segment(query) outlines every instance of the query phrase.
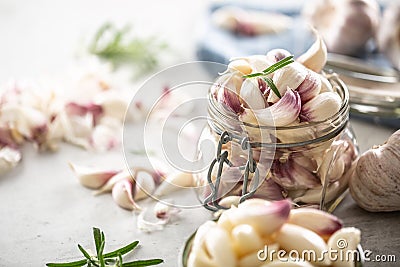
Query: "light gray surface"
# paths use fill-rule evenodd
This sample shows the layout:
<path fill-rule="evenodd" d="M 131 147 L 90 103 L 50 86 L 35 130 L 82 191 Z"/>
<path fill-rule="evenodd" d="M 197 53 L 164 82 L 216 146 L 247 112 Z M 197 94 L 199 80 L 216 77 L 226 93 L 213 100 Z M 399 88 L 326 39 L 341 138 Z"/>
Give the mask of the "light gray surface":
<path fill-rule="evenodd" d="M 102 164 L 115 167 L 123 165 L 123 158 L 119 150 L 106 154 L 96 154 L 66 145 L 56 153 L 37 154 L 31 146 L 24 147 L 24 160 L 15 170 L 0 178 L 0 266 L 42 266 L 49 261 L 76 259 L 80 254 L 76 246 L 78 242 L 87 247 L 92 247 L 91 226 L 97 226 L 104 230 L 107 236 L 107 249 L 115 248 L 137 239 L 144 245 L 130 257 L 139 258 L 161 257 L 166 260 L 164 266 L 176 266 L 178 253 L 185 240 L 210 214 L 203 209 L 184 210 L 179 221 L 167 227 L 165 231 L 150 234 L 139 233 L 135 227 L 135 220 L 131 213 L 117 207 L 108 195 L 93 197 L 90 191 L 79 185 L 68 168 L 67 163 L 70 159 L 85 164 Z M 123 0 L 95 1 L 58 1 L 42 0 L 38 1 L 4 0 L 0 2 L 0 83 L 12 77 L 19 78 L 34 78 L 50 73 L 59 73 L 72 64 L 76 52 L 79 48 L 79 42 L 86 34 L 91 33 L 103 22 L 109 20 L 116 21 L 122 25 L 126 22 L 133 22 L 139 32 L 161 33 L 162 37 L 167 38 L 178 53 L 174 63 L 192 59 L 194 54 L 195 24 L 206 6 L 206 1 L 148 1 L 144 2 Z M 378 253 L 390 254 L 396 253 L 399 259 L 399 231 L 400 213 L 382 214 L 370 214 L 357 208 L 351 199 L 348 197 L 336 213 L 349 225 L 360 227 L 363 231 L 363 241 L 364 247 Z M 351 121 L 362 151 L 376 144 L 384 142 L 393 130 L 359 121 Z"/>

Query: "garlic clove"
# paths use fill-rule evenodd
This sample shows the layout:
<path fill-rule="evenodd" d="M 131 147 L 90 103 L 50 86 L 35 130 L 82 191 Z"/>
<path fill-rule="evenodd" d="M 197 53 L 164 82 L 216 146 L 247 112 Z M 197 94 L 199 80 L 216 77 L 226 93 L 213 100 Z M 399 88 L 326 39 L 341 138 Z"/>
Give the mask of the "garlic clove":
<path fill-rule="evenodd" d="M 338 267 L 353 267 L 357 256 L 351 251 L 356 251 L 357 247 L 360 243 L 361 239 L 361 232 L 359 229 L 352 227 L 347 227 L 341 229 L 337 231 L 329 238 L 328 242 L 328 246 L 331 251 L 336 251 L 340 253 L 340 255 L 345 255 L 350 258 L 338 259 L 337 261 L 333 261 L 333 265 L 331 266 Z M 354 257 L 353 259 L 350 257 Z"/>
<path fill-rule="evenodd" d="M 229 233 L 223 228 L 218 226 L 210 228 L 207 234 L 204 239 L 204 242 L 206 249 L 209 253 L 212 259 L 216 266 L 236 267 L 237 262 L 236 257 L 232 245 L 232 240 Z"/>
<path fill-rule="evenodd" d="M 205 238 L 208 234 L 211 229 L 215 227 L 217 227 L 217 223 L 213 221 L 207 221 L 201 225 L 197 230 L 195 236 L 193 240 L 193 250 L 197 250 L 195 249 L 200 248 L 204 245 Z"/>
<path fill-rule="evenodd" d="M 246 79 L 243 83 L 240 90 L 240 95 L 241 99 L 245 102 L 243 103 L 247 108 L 256 109 L 261 109 L 265 108 L 265 101 L 263 96 L 260 90 L 258 85 L 258 81 L 257 81 L 253 79 Z"/>
<path fill-rule="evenodd" d="M 155 181 L 154 180 L 150 173 L 142 172 L 137 172 L 137 174 L 135 178 L 135 189 L 134 194 L 135 192 L 134 200 L 136 201 L 147 198 L 147 197 L 153 193 L 156 187 Z"/>
<path fill-rule="evenodd" d="M 271 203 L 267 201 L 258 205 L 253 205 L 245 207 L 239 205 L 239 208 L 228 214 L 230 220 L 233 225 L 247 224 L 253 227 L 260 235 L 265 236 L 270 234 L 274 232 L 280 228 L 287 220 L 291 207 L 291 202 L 287 200 L 282 200 Z"/>
<path fill-rule="evenodd" d="M 16 166 L 20 161 L 22 157 L 21 152 L 18 150 L 7 146 L 0 149 L 0 174 L 2 174 L 10 170 Z"/>
<path fill-rule="evenodd" d="M 339 95 L 335 93 L 330 92 L 326 92 L 318 95 L 303 105 L 301 109 L 300 116 L 301 121 L 323 121 L 331 117 L 339 111 L 342 103 L 342 101 Z"/>
<path fill-rule="evenodd" d="M 306 103 L 307 102 L 316 96 L 320 93 L 322 83 L 320 77 L 319 79 L 319 74 L 316 73 L 312 71 L 308 71 L 308 73 L 305 79 L 296 89 L 300 96 L 302 104 Z"/>
<path fill-rule="evenodd" d="M 269 61 L 273 64 L 283 59 L 292 55 L 290 52 L 284 49 L 273 49 L 269 51 L 266 56 Z"/>
<path fill-rule="evenodd" d="M 285 258 L 280 258 L 283 260 L 280 260 L 274 261 L 265 265 L 262 265 L 262 267 L 313 267 L 314 265 L 308 262 L 301 259 Z"/>
<path fill-rule="evenodd" d="M 327 78 L 322 75 L 319 74 L 319 77 L 321 81 L 321 86 L 320 93 L 329 92 L 334 92 L 332 85 Z"/>
<path fill-rule="evenodd" d="M 230 59 L 233 60 L 243 60 L 247 62 L 251 68 L 252 69 L 251 73 L 261 72 L 273 64 L 265 55 L 250 55 L 252 56 L 244 57 L 237 57 Z"/>
<path fill-rule="evenodd" d="M 263 242 L 259 235 L 252 226 L 245 224 L 241 224 L 236 226 L 232 229 L 231 236 L 234 250 L 236 254 L 239 258 L 247 254 L 255 251 L 262 248 Z"/>
<path fill-rule="evenodd" d="M 288 89 L 281 99 L 275 104 L 267 108 L 256 110 L 245 109 L 243 113 L 238 118 L 243 122 L 264 126 L 284 126 L 294 122 L 297 118 L 300 112 L 301 106 L 301 102 L 300 97 L 298 93 Z"/>
<path fill-rule="evenodd" d="M 69 166 L 73 172 L 77 177 L 80 183 L 81 184 L 86 187 L 93 189 L 97 189 L 104 185 L 108 180 L 119 172 L 120 171 L 110 170 L 103 170 L 96 168 L 91 168 L 84 166 L 79 165 L 77 164 L 69 163 Z"/>
<path fill-rule="evenodd" d="M 189 255 L 187 265 L 188 263 L 188 267 L 218 267 L 211 259 L 210 257 L 203 248 L 198 249 L 194 250 L 192 247 L 192 250 L 190 254 Z"/>
<path fill-rule="evenodd" d="M 241 59 L 235 59 L 230 62 L 228 66 L 228 69 L 230 72 L 234 72 L 238 71 L 241 75 L 247 75 L 251 73 L 252 73 L 252 68 L 247 60 Z"/>
<path fill-rule="evenodd" d="M 193 187 L 195 184 L 193 176 L 191 173 L 182 172 L 179 172 L 175 173 L 169 174 L 157 189 L 154 193 L 154 195 L 158 197 L 166 195 L 181 189 L 184 188 Z"/>
<path fill-rule="evenodd" d="M 270 178 L 265 178 L 261 184 L 258 187 L 253 197 L 271 200 L 280 200 L 284 199 L 285 190 L 272 179 Z"/>
<path fill-rule="evenodd" d="M 141 208 L 136 203 L 134 199 L 134 190 L 135 182 L 131 179 L 125 179 L 117 182 L 115 184 L 112 189 L 112 195 L 114 202 L 120 206 L 121 207 L 128 210 L 140 210 Z"/>
<path fill-rule="evenodd" d="M 297 62 L 293 62 L 293 63 L 286 66 L 276 71 L 273 76 L 273 81 L 282 97 L 284 95 L 288 88 L 296 89 L 305 79 L 308 73 L 306 68 Z M 279 101 L 279 97 L 275 94 L 269 94 L 268 98 L 268 102 L 275 103 Z"/>
<path fill-rule="evenodd" d="M 335 216 L 323 211 L 317 209 L 309 208 L 300 208 L 298 209 L 292 209 L 289 218 L 288 223 L 300 226 L 310 230 L 316 233 L 322 237 L 328 237 L 343 227 L 343 222 Z"/>
<path fill-rule="evenodd" d="M 114 91 L 105 91 L 95 95 L 94 100 L 93 99 L 94 104 L 100 106 L 103 112 L 104 116 L 107 116 L 112 117 L 121 121 L 123 121 L 125 117 L 125 115 L 129 105 L 129 98 L 126 97 L 121 94 Z"/>
<path fill-rule="evenodd" d="M 321 37 L 315 29 L 313 29 L 313 31 L 316 36 L 316 40 L 310 48 L 303 54 L 299 57 L 298 56 L 297 61 L 309 69 L 316 72 L 320 72 L 322 70 L 326 63 L 327 59 L 327 48 L 324 42 Z"/>
<path fill-rule="evenodd" d="M 301 256 L 303 251 L 314 251 L 316 255 L 324 255 L 323 252 L 328 251 L 328 247 L 324 240 L 320 236 L 314 232 L 307 229 L 306 228 L 288 223 L 285 223 L 277 233 L 275 238 L 280 247 L 287 251 L 297 250 Z M 324 257 L 323 261 L 317 261 L 318 265 L 327 266 L 331 264 L 329 257 Z"/>
<path fill-rule="evenodd" d="M 103 185 L 97 190 L 94 193 L 94 195 L 99 195 L 108 192 L 110 192 L 115 184 L 120 181 L 126 179 L 131 179 L 135 178 L 133 176 L 130 171 L 126 169 L 126 170 L 121 171 L 116 174 L 113 176 Z"/>
<path fill-rule="evenodd" d="M 221 206 L 229 209 L 232 205 L 237 207 L 239 205 L 239 201 L 241 197 L 239 196 L 227 196 L 220 200 L 218 204 Z"/>
<path fill-rule="evenodd" d="M 223 107 L 231 112 L 237 113 L 241 113 L 243 110 L 239 98 L 238 86 L 237 88 L 238 83 L 233 75 L 228 76 L 230 77 L 224 77 L 226 80 L 221 83 L 218 82 L 214 87 L 216 87 L 217 99 L 217 101 L 223 105 Z"/>
<path fill-rule="evenodd" d="M 153 209 L 154 212 L 157 218 L 160 219 L 167 221 L 168 221 L 175 216 L 182 210 L 178 208 L 170 205 L 165 204 L 161 202 L 157 202 Z"/>

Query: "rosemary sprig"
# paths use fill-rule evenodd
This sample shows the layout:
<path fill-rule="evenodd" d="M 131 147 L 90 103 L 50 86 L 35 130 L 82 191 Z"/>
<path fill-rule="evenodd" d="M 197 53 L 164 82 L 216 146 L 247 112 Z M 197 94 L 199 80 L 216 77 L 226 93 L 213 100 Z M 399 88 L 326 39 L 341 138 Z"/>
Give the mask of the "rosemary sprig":
<path fill-rule="evenodd" d="M 270 66 L 261 72 L 257 73 L 255 73 L 243 76 L 243 78 L 251 78 L 261 76 L 265 76 L 271 74 L 277 70 L 286 66 L 294 62 L 293 56 L 289 56 L 281 60 Z"/>
<path fill-rule="evenodd" d="M 106 23 L 100 27 L 89 46 L 89 52 L 103 59 L 111 62 L 116 68 L 123 64 L 134 64 L 139 72 L 138 74 L 142 74 L 153 70 L 158 64 L 158 59 L 157 52 L 167 47 L 166 43 L 159 42 L 154 36 L 146 39 L 137 37 L 135 38 L 129 38 L 130 28 L 131 27 L 127 26 L 121 29 L 117 29 L 112 23 Z"/>
<path fill-rule="evenodd" d="M 280 98 L 281 98 L 281 95 L 279 91 L 271 78 L 268 77 L 264 78 L 264 79 L 273 92 Z"/>
<path fill-rule="evenodd" d="M 53 267 L 80 267 L 86 265 L 86 266 L 101 267 L 106 267 L 110 266 L 117 267 L 141 267 L 157 265 L 164 261 L 160 259 L 138 260 L 124 263 L 121 256 L 135 249 L 139 243 L 137 240 L 123 247 L 111 252 L 103 254 L 105 245 L 105 237 L 104 233 L 100 229 L 93 227 L 93 234 L 96 251 L 96 256 L 92 256 L 78 243 L 78 247 L 82 254 L 84 255 L 85 259 L 80 260 L 66 263 L 47 263 L 46 266 Z"/>

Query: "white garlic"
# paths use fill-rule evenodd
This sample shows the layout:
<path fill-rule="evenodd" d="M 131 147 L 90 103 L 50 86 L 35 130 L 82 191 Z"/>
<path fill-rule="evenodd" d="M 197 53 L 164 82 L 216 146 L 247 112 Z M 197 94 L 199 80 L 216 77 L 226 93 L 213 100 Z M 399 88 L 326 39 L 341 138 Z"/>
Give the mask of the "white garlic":
<path fill-rule="evenodd" d="M 193 187 L 194 185 L 194 179 L 192 174 L 191 173 L 181 172 L 177 172 L 175 173 L 169 174 L 161 184 L 156 190 L 153 194 L 158 197 L 163 196 L 184 188 Z"/>
<path fill-rule="evenodd" d="M 362 52 L 365 48 L 367 41 L 374 37 L 379 23 L 379 6 L 375 0 L 319 0 L 317 1 L 312 1 L 304 7 L 303 11 L 304 15 L 323 37 L 329 52 L 333 52 L 341 54 L 353 55 Z"/>
<path fill-rule="evenodd" d="M 319 79 L 319 74 L 316 73 L 312 71 L 308 71 L 307 75 L 302 83 L 296 89 L 300 96 L 302 103 L 303 104 L 307 102 L 319 94 L 321 89 L 322 83 L 320 77 Z"/>
<path fill-rule="evenodd" d="M 314 34 L 315 34 L 317 38 L 316 40 L 310 48 L 303 54 L 299 57 L 297 59 L 298 63 L 299 62 L 309 69 L 316 72 L 320 72 L 322 70 L 326 63 L 327 59 L 327 49 L 325 44 L 318 32 L 314 30 Z"/>
<path fill-rule="evenodd" d="M 318 95 L 303 105 L 300 113 L 300 117 L 302 121 L 323 121 L 331 117 L 339 111 L 342 104 L 342 100 L 338 94 L 331 92 L 325 92 Z"/>
<path fill-rule="evenodd" d="M 131 179 L 125 179 L 120 181 L 119 181 L 113 186 L 112 191 L 112 195 L 114 202 L 120 206 L 121 207 L 128 210 L 139 210 L 141 209 L 134 199 L 134 192 L 135 182 Z"/>
<path fill-rule="evenodd" d="M 269 51 L 266 56 L 269 61 L 273 63 L 275 63 L 287 57 L 291 56 L 291 53 L 288 51 L 284 49 L 273 49 Z"/>
<path fill-rule="evenodd" d="M 77 177 L 79 181 L 83 186 L 94 189 L 97 189 L 104 185 L 109 179 L 119 172 L 120 171 L 111 170 L 107 170 L 96 168 L 91 168 L 71 163 L 69 163 L 69 166 L 74 173 Z"/>
<path fill-rule="evenodd" d="M 230 111 L 228 112 L 241 113 L 243 110 L 239 98 L 239 92 L 241 84 L 241 80 L 234 74 L 225 74 L 217 80 L 212 89 L 215 93 L 217 101 L 222 105 L 223 109 Z"/>
<path fill-rule="evenodd" d="M 366 210 L 373 212 L 390 211 L 396 211 L 400 210 L 400 171 L 399 167 L 400 161 L 400 130 L 397 130 L 388 140 L 385 144 L 371 149 L 362 154 L 359 158 L 349 183 L 350 192 L 353 198 L 359 206 Z"/>
<path fill-rule="evenodd" d="M 265 101 L 263 96 L 260 90 L 258 85 L 258 81 L 254 79 L 246 79 L 243 83 L 240 90 L 240 96 L 244 103 L 247 108 L 250 108 L 254 110 L 261 109 L 265 108 Z"/>

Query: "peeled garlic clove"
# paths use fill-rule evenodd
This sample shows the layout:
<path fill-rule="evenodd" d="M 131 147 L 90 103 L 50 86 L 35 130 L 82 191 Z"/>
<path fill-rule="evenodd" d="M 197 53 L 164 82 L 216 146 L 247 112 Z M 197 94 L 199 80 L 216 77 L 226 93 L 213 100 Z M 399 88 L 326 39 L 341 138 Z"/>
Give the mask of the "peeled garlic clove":
<path fill-rule="evenodd" d="M 296 89 L 305 79 L 307 75 L 307 71 L 304 66 L 297 62 L 294 62 L 274 72 L 273 81 L 282 97 L 284 95 L 288 88 Z M 268 97 L 268 102 L 272 102 L 275 103 L 279 101 L 279 97 L 275 94 L 270 93 Z"/>
<path fill-rule="evenodd" d="M 306 103 L 307 102 L 319 94 L 321 89 L 321 85 L 322 83 L 320 77 L 319 79 L 319 74 L 316 73 L 312 71 L 308 71 L 308 73 L 305 79 L 296 89 L 300 96 L 302 104 Z"/>
<path fill-rule="evenodd" d="M 247 75 L 251 73 L 252 73 L 252 68 L 247 60 L 241 59 L 237 59 L 233 60 L 229 63 L 228 68 L 229 71 L 232 72 L 238 71 L 241 75 Z"/>
<path fill-rule="evenodd" d="M 273 49 L 269 51 L 266 56 L 269 61 L 273 63 L 275 63 L 283 59 L 292 55 L 290 52 L 284 49 Z"/>
<path fill-rule="evenodd" d="M 112 196 L 114 200 L 115 203 L 117 204 L 121 207 L 128 210 L 139 210 L 141 209 L 136 203 L 134 199 L 134 190 L 135 182 L 131 179 L 125 179 L 120 181 L 119 181 L 113 186 L 112 191 Z"/>
<path fill-rule="evenodd" d="M 311 267 L 315 266 L 306 261 L 299 259 L 295 259 L 285 258 L 285 260 L 281 261 L 282 260 L 277 260 L 262 266 L 263 267 Z"/>
<path fill-rule="evenodd" d="M 2 174 L 10 170 L 16 166 L 20 161 L 22 156 L 20 151 L 13 148 L 7 146 L 0 149 L 0 174 Z"/>
<path fill-rule="evenodd" d="M 160 196 L 164 196 L 171 193 L 183 188 L 193 187 L 194 185 L 194 179 L 191 173 L 179 172 L 175 173 L 173 173 L 168 175 L 166 178 L 157 189 L 154 193 L 154 195 L 160 197 Z"/>
<path fill-rule="evenodd" d="M 311 208 L 300 208 L 298 209 L 293 209 L 290 214 L 288 223 L 300 226 L 310 230 L 316 233 L 322 237 L 326 237 L 331 235 L 343 227 L 343 222 L 335 216 L 323 211 Z"/>
<path fill-rule="evenodd" d="M 300 117 L 302 121 L 323 121 L 331 117 L 339 111 L 342 103 L 342 101 L 339 95 L 335 93 L 330 92 L 326 92 L 318 95 L 303 105 L 301 109 Z"/>
<path fill-rule="evenodd" d="M 245 207 L 239 205 L 239 208 L 234 210 L 235 211 L 229 214 L 229 219 L 233 225 L 246 224 L 251 225 L 260 235 L 265 236 L 270 234 L 274 232 L 280 228 L 287 221 L 291 207 L 291 203 L 287 200 L 282 200 L 271 203 L 269 202 L 261 203 L 258 205 L 245 206 Z"/>
<path fill-rule="evenodd" d="M 234 206 L 238 206 L 240 198 L 242 198 L 239 196 L 226 196 L 228 197 L 224 197 L 218 204 L 223 207 L 228 208 L 229 208 L 233 205 Z"/>
<path fill-rule="evenodd" d="M 320 72 L 322 70 L 326 63 L 327 59 L 327 49 L 325 44 L 321 37 L 315 29 L 314 32 L 315 36 L 316 34 L 317 39 L 309 49 L 296 60 L 299 62 L 309 69 L 316 72 Z"/>
<path fill-rule="evenodd" d="M 301 102 L 300 97 L 298 93 L 288 89 L 281 99 L 275 104 L 267 108 L 256 110 L 245 109 L 239 118 L 243 122 L 245 122 L 257 125 L 266 126 L 284 126 L 294 122 L 297 118 L 300 112 L 301 106 Z"/>
<path fill-rule="evenodd" d="M 77 177 L 79 181 L 83 186 L 94 189 L 97 189 L 104 185 L 108 180 L 119 172 L 120 171 L 110 170 L 101 170 L 97 168 L 91 168 L 71 163 L 69 163 L 69 166 L 74 173 Z"/>
<path fill-rule="evenodd" d="M 205 238 L 211 229 L 218 226 L 216 222 L 212 221 L 207 221 L 201 225 L 200 226 L 197 230 L 195 236 L 193 240 L 193 250 L 195 250 L 203 246 L 205 241 Z"/>
<path fill-rule="evenodd" d="M 383 17 L 381 21 L 379 29 L 377 32 L 377 38 L 379 50 L 386 55 L 387 59 L 391 61 L 392 65 L 400 71 L 400 4 L 393 1 L 390 5 L 387 6 L 384 12 Z"/>
<path fill-rule="evenodd" d="M 262 248 L 263 242 L 259 235 L 252 226 L 245 224 L 235 226 L 232 230 L 231 235 L 234 249 L 235 253 L 240 257 L 241 257 L 247 254 L 255 251 Z"/>
<path fill-rule="evenodd" d="M 256 109 L 261 109 L 265 108 L 265 101 L 263 96 L 260 90 L 258 85 L 258 81 L 257 81 L 253 79 L 246 79 L 243 83 L 240 90 L 240 96 L 244 103 L 247 108 Z"/>
<path fill-rule="evenodd" d="M 223 228 L 215 227 L 216 228 L 211 228 L 209 232 L 205 238 L 205 245 L 213 260 L 217 266 L 236 267 L 237 262 L 235 254 L 232 247 L 232 241 L 228 232 L 226 232 Z"/>
<path fill-rule="evenodd" d="M 336 251 L 340 253 L 339 255 L 347 256 L 342 260 L 340 258 L 336 261 L 334 261 L 332 266 L 337 267 L 353 267 L 357 256 L 351 251 L 356 251 L 357 247 L 360 243 L 361 239 L 361 232 L 359 229 L 352 227 L 347 227 L 341 229 L 336 232 L 329 238 L 328 242 L 328 246 L 331 251 Z M 351 255 L 355 258 L 353 260 Z M 346 257 L 350 257 L 347 260 Z M 348 251 L 352 253 L 348 253 Z"/>
<path fill-rule="evenodd" d="M 360 156 L 357 163 L 354 171 L 349 182 L 349 186 L 352 197 L 360 207 L 368 211 L 374 212 L 391 211 L 396 211 L 400 210 L 400 192 L 399 188 L 400 180 L 400 152 L 400 130 L 397 130 L 388 140 L 386 144 L 370 149 Z"/>
<path fill-rule="evenodd" d="M 287 251 L 296 250 L 301 255 L 303 251 L 313 251 L 317 255 L 324 255 L 323 252 L 328 251 L 328 247 L 324 240 L 320 236 L 314 232 L 307 229 L 303 227 L 287 223 L 285 223 L 277 233 L 275 238 L 280 247 Z M 325 257 L 322 261 L 318 261 L 318 265 L 322 265 L 326 266 L 331 264 L 329 257 Z"/>
<path fill-rule="evenodd" d="M 190 254 L 189 255 L 187 265 L 188 263 L 188 267 L 218 267 L 211 259 L 207 252 L 206 253 L 205 249 L 201 248 L 194 250 L 192 247 L 192 250 Z"/>

